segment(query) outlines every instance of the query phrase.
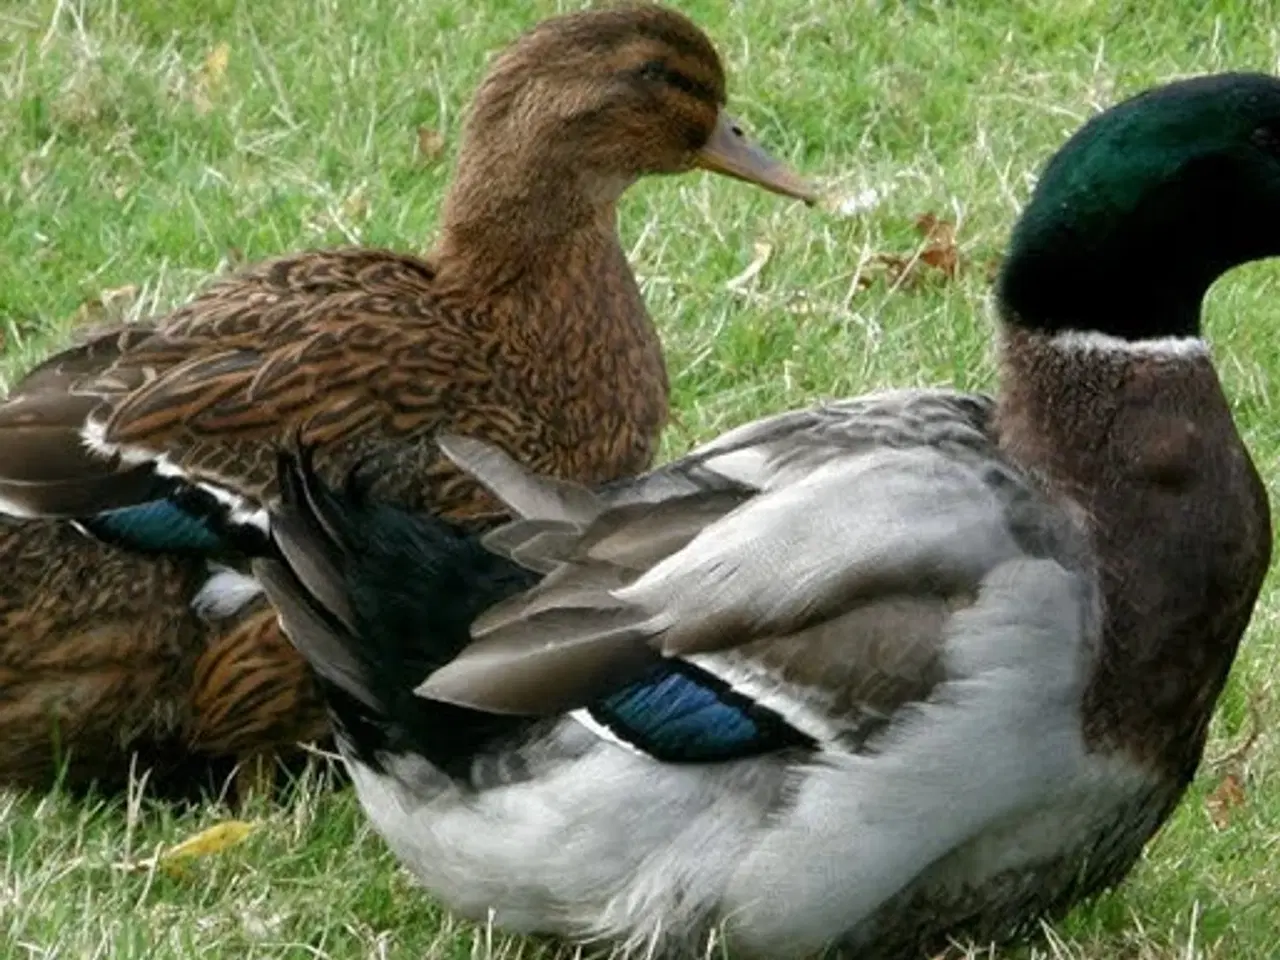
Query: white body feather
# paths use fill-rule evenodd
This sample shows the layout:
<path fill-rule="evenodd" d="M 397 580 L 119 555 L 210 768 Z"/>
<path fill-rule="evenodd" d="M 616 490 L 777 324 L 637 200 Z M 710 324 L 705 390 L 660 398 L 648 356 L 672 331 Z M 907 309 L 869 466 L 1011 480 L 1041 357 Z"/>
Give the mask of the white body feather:
<path fill-rule="evenodd" d="M 725 925 L 735 947 L 753 956 L 803 957 L 836 937 L 859 938 L 860 927 L 875 927 L 877 908 L 911 884 L 955 888 L 1053 859 L 1063 848 L 1086 847 L 1112 825 L 1114 810 L 1150 788 L 1144 774 L 1117 760 L 1089 756 L 1080 734 L 1079 697 L 1086 662 L 1076 642 L 1089 611 L 1073 579 L 1050 561 L 1019 561 L 994 573 L 981 602 L 959 618 L 946 649 L 955 675 L 925 704 L 897 714 L 874 754 L 856 756 L 827 750 L 800 768 L 754 759 L 709 767 L 664 765 L 594 735 L 567 718 L 555 738 L 586 747 L 584 752 L 521 784 L 464 794 L 420 760 L 396 758 L 387 777 L 351 761 L 358 796 L 377 829 L 424 885 L 461 913 L 515 930 L 623 938 L 637 949 L 666 937 L 698 936 L 708 919 Z"/>

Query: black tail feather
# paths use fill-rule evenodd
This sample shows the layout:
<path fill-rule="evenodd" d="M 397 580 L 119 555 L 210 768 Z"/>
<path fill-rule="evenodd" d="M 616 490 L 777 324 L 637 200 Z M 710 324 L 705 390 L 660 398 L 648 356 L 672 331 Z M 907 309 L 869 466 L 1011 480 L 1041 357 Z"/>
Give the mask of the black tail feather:
<path fill-rule="evenodd" d="M 338 492 L 328 487 L 317 474 L 309 451 L 300 447 L 298 454 L 282 454 L 279 462 L 280 506 L 272 512 L 271 527 L 279 558 L 258 560 L 254 565 L 291 639 L 320 676 L 339 734 L 362 761 L 380 770 L 387 755 L 414 751 L 457 779 L 466 780 L 474 757 L 497 739 L 504 739 L 531 725 L 528 719 L 492 715 L 423 699 L 412 692 L 417 685 L 470 641 L 469 624 L 487 607 L 537 582 L 539 576 L 485 550 L 478 535 L 461 531 L 439 518 L 411 513 L 369 500 L 360 482 L 351 480 Z"/>

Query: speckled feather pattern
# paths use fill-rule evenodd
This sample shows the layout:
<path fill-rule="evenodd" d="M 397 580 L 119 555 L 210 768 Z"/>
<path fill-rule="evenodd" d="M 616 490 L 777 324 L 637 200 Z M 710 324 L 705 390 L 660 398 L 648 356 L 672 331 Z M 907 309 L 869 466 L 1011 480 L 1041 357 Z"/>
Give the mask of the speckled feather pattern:
<path fill-rule="evenodd" d="M 176 559 L 134 557 L 90 540 L 65 523 L 54 521 L 18 521 L 0 517 L 0 636 L 0 767 L 5 783 L 40 787 L 51 781 L 58 760 L 49 749 L 51 738 L 61 741 L 72 787 L 100 776 L 118 785 L 128 772 L 119 759 L 133 745 L 146 752 L 150 743 L 180 740 L 190 720 L 190 680 L 194 657 L 208 632 L 186 605 L 204 575 L 203 564 Z M 76 563 L 60 562 L 62 556 L 75 556 Z"/>
<path fill-rule="evenodd" d="M 144 441 L 193 478 L 207 479 L 254 497 L 271 497 L 276 451 L 298 435 L 308 444 L 322 444 L 321 465 L 335 481 L 367 456 L 379 457 L 378 493 L 412 507 L 430 507 L 457 519 L 481 520 L 497 512 L 496 504 L 438 453 L 431 436 L 442 427 L 487 437 L 545 471 L 595 482 L 647 466 L 666 413 L 667 382 L 659 345 L 624 260 L 598 272 L 563 264 L 584 283 L 563 288 L 562 298 L 543 299 L 530 292 L 493 309 L 466 309 L 461 295 L 433 289 L 434 272 L 426 262 L 381 251 L 349 250 L 285 258 L 222 282 L 169 317 L 148 337 L 135 327 L 120 334 L 123 351 L 108 370 L 79 381 L 73 391 L 102 397 L 103 435 L 125 448 Z M 206 649 L 184 650 L 174 670 L 197 658 L 191 689 L 192 749 L 234 755 L 256 752 L 325 734 L 324 716 L 311 674 L 268 612 L 233 625 Z M 585 312 L 582 327 L 569 326 L 558 342 L 532 342 L 512 334 L 535 304 L 545 311 Z M 68 577 L 86 575 L 103 551 L 74 536 L 49 548 L 39 562 Z M 93 591 L 99 605 L 115 614 L 137 612 L 103 582 Z M 182 621 L 190 592 L 177 591 L 151 614 Z M 95 722 L 107 723 L 116 703 L 109 690 L 94 705 Z M 16 633 L 7 638 L 16 647 L 26 635 Z M 89 665 L 67 663 L 68 673 Z"/>
<path fill-rule="evenodd" d="M 273 496 L 276 449 L 295 438 L 321 449 L 321 468 L 337 479 L 361 459 L 410 440 L 382 464 L 378 492 L 409 507 L 429 505 L 447 515 L 493 513 L 494 505 L 438 455 L 431 438 L 441 429 L 487 438 L 544 472 L 596 482 L 647 467 L 666 416 L 666 378 L 659 346 L 627 266 L 605 245 L 575 252 L 581 261 L 558 262 L 554 276 L 505 298 L 469 303 L 474 293 L 439 281 L 429 262 L 388 252 L 353 249 L 286 257 L 223 281 L 167 318 L 151 337 L 136 344 L 106 372 L 77 384 L 75 390 L 103 396 L 101 443 L 163 452 L 186 476 L 228 486 L 240 494 L 264 502 Z"/>

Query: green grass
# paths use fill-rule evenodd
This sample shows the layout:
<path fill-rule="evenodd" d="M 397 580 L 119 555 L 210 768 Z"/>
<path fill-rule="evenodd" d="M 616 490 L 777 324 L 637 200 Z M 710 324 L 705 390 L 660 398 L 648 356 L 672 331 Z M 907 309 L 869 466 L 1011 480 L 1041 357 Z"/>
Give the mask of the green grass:
<path fill-rule="evenodd" d="M 764 412 L 891 384 L 990 385 L 993 373 L 985 264 L 998 254 L 1036 168 L 1091 111 L 1155 81 L 1211 69 L 1276 69 L 1280 44 L 1266 0 L 1103 2 L 772 0 L 771 4 L 696 0 L 682 5 L 715 36 L 730 66 L 732 107 L 777 152 L 849 193 L 874 187 L 885 199 L 861 217 L 812 213 L 742 185 L 700 175 L 644 183 L 627 195 L 622 225 L 668 347 L 680 424 L 669 434 L 668 453 Z M 138 314 L 177 303 L 228 264 L 297 248 L 354 241 L 423 250 L 430 242 L 449 165 L 417 156 L 417 127 L 438 130 L 452 147 L 461 111 L 490 51 L 556 6 L 544 0 L 341 0 L 0 0 L 0 328 L 8 377 L 59 343 L 86 313 Z M 511 950 L 487 931 L 449 923 L 400 872 L 347 793 L 329 794 L 306 782 L 289 804 L 253 810 L 261 825 L 248 842 L 172 876 L 145 866 L 154 852 L 227 814 L 214 806 L 189 814 L 147 802 L 91 805 L 57 796 L 0 796 L 0 940 L 11 957 L 470 957 Z M 1087 959 L 1271 958 L 1280 955 L 1280 596 L 1271 578 L 1216 720 L 1208 762 L 1188 798 L 1125 887 L 1075 912 L 1034 956 Z M 1280 418 L 1271 384 L 1280 382 L 1277 267 L 1265 263 L 1236 271 L 1210 293 L 1207 323 L 1240 423 L 1274 494 L 1280 471 Z M 955 279 L 896 285 L 876 274 L 875 255 L 916 251 L 915 216 L 926 211 L 956 221 L 961 252 L 971 266 Z M 1243 799 L 1214 820 L 1212 795 L 1228 774 L 1243 784 Z M 771 254 L 754 280 L 732 285 L 761 243 Z"/>

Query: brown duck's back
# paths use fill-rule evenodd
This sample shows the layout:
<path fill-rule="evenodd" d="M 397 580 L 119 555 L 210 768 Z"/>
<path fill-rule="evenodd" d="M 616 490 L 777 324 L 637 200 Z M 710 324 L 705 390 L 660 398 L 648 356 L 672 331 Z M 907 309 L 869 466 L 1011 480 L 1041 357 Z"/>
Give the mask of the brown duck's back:
<path fill-rule="evenodd" d="M 159 451 L 191 477 L 223 484 L 260 502 L 274 494 L 276 452 L 298 440 L 320 446 L 320 467 L 335 478 L 366 458 L 377 456 L 375 492 L 414 508 L 428 508 L 460 517 L 493 511 L 494 503 L 439 455 L 431 438 L 440 430 L 485 437 L 539 470 L 593 484 L 641 470 L 651 463 L 666 416 L 668 384 L 660 343 L 620 249 L 594 243 L 547 276 L 521 275 L 508 288 L 479 294 L 473 286 L 424 260 L 384 251 L 348 250 L 298 255 L 263 264 L 219 283 L 163 320 L 148 338 L 133 343 L 100 372 L 81 379 L 75 389 L 103 397 L 108 409 L 102 438 L 111 446 Z"/>

